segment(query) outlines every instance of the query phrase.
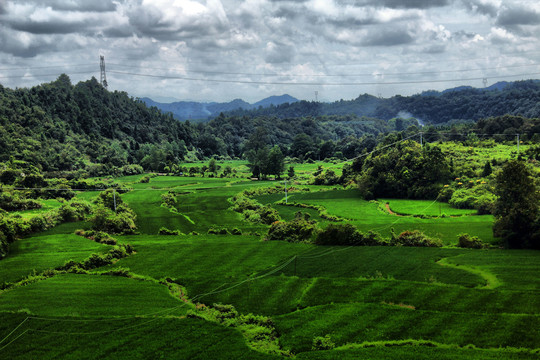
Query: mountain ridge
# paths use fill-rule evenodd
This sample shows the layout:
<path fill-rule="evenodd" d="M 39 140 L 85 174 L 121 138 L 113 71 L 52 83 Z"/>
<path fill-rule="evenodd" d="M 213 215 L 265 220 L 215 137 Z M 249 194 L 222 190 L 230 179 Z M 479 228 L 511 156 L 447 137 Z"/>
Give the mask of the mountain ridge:
<path fill-rule="evenodd" d="M 235 99 L 231 101 L 222 103 L 216 102 L 177 101 L 170 103 L 164 103 L 156 101 L 148 97 L 139 98 L 148 106 L 153 106 L 166 113 L 172 113 L 174 117 L 179 120 L 208 120 L 219 115 L 221 113 L 234 111 L 239 109 L 246 110 L 251 110 L 261 108 L 265 108 L 273 106 L 278 106 L 287 103 L 291 103 L 298 102 L 299 100 L 287 94 L 276 96 L 271 96 L 263 99 L 255 103 L 251 104 L 241 99 Z"/>

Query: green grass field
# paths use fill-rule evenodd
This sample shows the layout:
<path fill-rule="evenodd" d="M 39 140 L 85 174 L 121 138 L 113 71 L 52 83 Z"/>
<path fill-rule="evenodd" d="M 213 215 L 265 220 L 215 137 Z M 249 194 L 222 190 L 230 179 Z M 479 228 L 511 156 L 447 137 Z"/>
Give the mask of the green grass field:
<path fill-rule="evenodd" d="M 316 246 L 308 244 L 261 240 L 268 226 L 245 222 L 239 214 L 231 211 L 228 199 L 245 189 L 277 185 L 275 181 L 250 181 L 246 179 L 161 176 L 151 178 L 150 183 L 139 183 L 140 175 L 114 179 L 135 189 L 119 196 L 137 213 L 138 235 L 115 235 L 119 242 L 132 244 L 135 254 L 84 274 L 66 273 L 0 292 L 0 359 L 128 359 L 151 358 L 206 359 L 275 359 L 284 357 L 254 350 L 248 337 L 256 325 L 246 332 L 189 315 L 198 307 L 217 303 L 233 305 L 239 313 L 269 316 L 281 349 L 291 351 L 298 359 L 538 359 L 540 344 L 540 252 L 524 250 L 474 250 L 454 248 L 458 233 L 465 232 L 495 243 L 491 230 L 494 217 L 474 215 L 431 201 L 381 199 L 371 202 L 360 199 L 356 190 L 335 190 L 328 187 L 309 186 L 310 191 L 289 193 L 290 202 L 323 206 L 329 214 L 340 216 L 364 231 L 375 230 L 385 236 L 405 230 L 420 229 L 430 235 L 440 237 L 448 246 L 441 248 Z M 60 266 L 68 260 L 81 261 L 93 253 L 105 253 L 111 248 L 73 234 L 74 229 L 91 227 L 88 222 L 68 223 L 12 244 L 10 256 L 0 261 L 0 282 L 15 282 L 31 274 Z M 307 212 L 323 227 L 329 223 L 320 217 L 317 210 L 273 204 L 283 199 L 283 194 L 256 196 L 258 202 L 273 205 L 284 219 L 292 219 L 297 211 Z M 312 350 L 314 337 L 329 335 L 336 348 L 332 350 Z M 176 213 L 161 205 L 161 195 L 169 191 L 176 193 Z M 243 235 L 208 235 L 210 227 L 241 229 Z M 195 231 L 201 235 L 157 236 L 160 227 L 179 230 L 184 233 Z M 303 164 L 295 170 L 309 174 L 318 164 Z M 105 275 L 99 273 L 119 269 L 132 277 Z M 92 200 L 98 192 L 81 192 L 77 197 Z M 385 207 L 386 201 L 394 212 L 416 216 L 398 216 L 390 214 Z"/>

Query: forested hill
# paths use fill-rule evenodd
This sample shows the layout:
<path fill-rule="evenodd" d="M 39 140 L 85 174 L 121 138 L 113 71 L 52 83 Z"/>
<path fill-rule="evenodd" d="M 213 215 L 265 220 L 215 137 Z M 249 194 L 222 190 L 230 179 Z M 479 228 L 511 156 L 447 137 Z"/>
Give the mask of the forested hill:
<path fill-rule="evenodd" d="M 387 120 L 398 116 L 415 117 L 427 124 L 440 124 L 455 120 L 471 120 L 476 121 L 483 118 L 506 115 L 520 115 L 530 118 L 540 117 L 540 82 L 531 80 L 508 83 L 504 87 L 494 86 L 487 89 L 459 88 L 442 92 L 431 91 L 407 97 L 398 95 L 390 98 L 380 98 L 366 94 L 360 96 L 354 100 L 346 101 L 342 100 L 331 103 L 324 103 L 303 101 L 260 109 L 250 110 L 237 110 L 227 114 L 241 116 L 253 116 L 270 115 L 282 118 L 292 117 L 353 114 Z"/>
<path fill-rule="evenodd" d="M 178 121 L 154 108 L 149 108 L 142 102 L 131 98 L 124 92 L 109 92 L 100 85 L 95 78 L 72 86 L 68 75 L 62 75 L 55 81 L 34 87 L 13 90 L 0 86 L 0 161 L 5 161 L 12 157 L 32 164 L 44 171 L 69 171 L 85 168 L 91 163 L 118 166 L 141 162 L 144 157 L 153 151 L 152 145 L 160 145 L 165 142 L 170 149 L 171 157 L 180 157 L 186 146 L 193 142 L 193 132 L 189 125 Z M 145 143 L 147 148 L 140 149 Z"/>
<path fill-rule="evenodd" d="M 314 154 L 324 142 L 331 146 L 333 152 L 341 152 L 347 157 L 355 156 L 356 149 L 361 137 L 367 135 L 376 135 L 395 130 L 395 121 L 386 121 L 378 119 L 360 118 L 353 115 L 310 118 L 304 117 L 281 119 L 271 116 L 254 117 L 220 116 L 206 123 L 181 122 L 153 107 L 149 107 L 140 100 L 131 98 L 124 92 L 110 92 L 102 87 L 95 78 L 73 85 L 67 75 L 62 75 L 55 81 L 30 88 L 11 89 L 0 86 L 0 170 L 13 165 L 11 158 L 33 167 L 33 171 L 44 172 L 46 176 L 97 176 L 113 174 L 120 175 L 147 170 L 162 171 L 184 161 L 196 160 L 211 156 L 236 157 L 243 156 L 246 146 L 259 127 L 265 129 L 263 138 L 267 146 L 280 145 L 286 155 L 303 155 L 309 152 L 314 159 L 322 154 Z M 416 124 L 416 120 L 404 120 L 399 123 L 403 128 Z M 375 140 L 371 137 L 364 142 L 372 147 Z"/>

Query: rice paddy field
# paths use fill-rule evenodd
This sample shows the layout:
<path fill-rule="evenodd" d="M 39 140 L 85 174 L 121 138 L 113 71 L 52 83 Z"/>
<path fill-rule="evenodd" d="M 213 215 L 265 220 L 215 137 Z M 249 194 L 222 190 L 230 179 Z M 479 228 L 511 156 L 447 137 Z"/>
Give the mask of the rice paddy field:
<path fill-rule="evenodd" d="M 361 200 L 357 191 L 310 186 L 308 191 L 288 193 L 288 204 L 282 204 L 284 194 L 259 195 L 252 198 L 275 208 L 283 219 L 292 219 L 297 211 L 307 212 L 323 228 L 329 224 L 316 209 L 302 207 L 298 204 L 315 205 L 364 231 L 376 231 L 385 236 L 414 228 L 441 239 L 445 245 L 441 248 L 316 246 L 310 244 L 263 240 L 268 226 L 247 222 L 240 213 L 232 212 L 230 198 L 244 190 L 277 185 L 277 181 L 250 181 L 246 177 L 224 178 L 159 176 L 140 184 L 140 175 L 116 179 L 134 189 L 120 196 L 137 214 L 138 235 L 115 236 L 119 243 L 132 245 L 135 253 L 91 270 L 70 272 L 54 271 L 70 260 L 78 262 L 113 248 L 74 234 L 75 229 L 90 227 L 89 223 L 68 223 L 13 243 L 9 255 L 0 263 L 0 354 L 1 359 L 276 359 L 290 357 L 309 359 L 534 359 L 540 358 L 540 252 L 529 250 L 503 250 L 494 246 L 486 251 L 456 248 L 457 234 L 464 232 L 496 245 L 491 229 L 494 217 L 452 207 L 432 200 L 399 200 L 393 199 Z M 161 195 L 171 191 L 177 200 L 175 212 L 162 205 Z M 158 235 L 160 227 L 179 231 L 181 235 Z M 210 228 L 227 228 L 227 235 L 208 234 Z M 78 197 L 91 200 L 97 193 L 80 193 Z M 308 164 L 299 171 L 312 171 Z M 210 309 L 222 309 L 217 316 Z"/>

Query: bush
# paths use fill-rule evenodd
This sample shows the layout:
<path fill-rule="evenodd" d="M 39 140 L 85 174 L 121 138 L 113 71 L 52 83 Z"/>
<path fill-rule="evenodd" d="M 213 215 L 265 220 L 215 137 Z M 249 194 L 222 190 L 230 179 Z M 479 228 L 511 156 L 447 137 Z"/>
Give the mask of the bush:
<path fill-rule="evenodd" d="M 148 183 L 150 182 L 150 178 L 149 176 L 146 176 L 142 177 L 139 181 L 139 183 Z"/>
<path fill-rule="evenodd" d="M 365 246 L 383 246 L 388 244 L 379 234 L 371 231 L 367 233 L 362 233 L 354 226 L 350 224 L 329 224 L 325 229 L 318 232 L 314 242 L 319 245 L 342 245 Z"/>
<path fill-rule="evenodd" d="M 304 214 L 297 212 L 293 220 L 289 221 L 277 221 L 272 223 L 265 239 L 266 240 L 283 240 L 291 242 L 298 242 L 309 241 L 314 233 L 315 229 L 316 229 L 315 222 L 309 220 L 309 214 Z"/>
<path fill-rule="evenodd" d="M 477 237 L 475 236 L 470 236 L 469 234 L 463 233 L 458 235 L 458 246 L 462 248 L 480 249 L 484 249 L 489 247 L 489 245 L 485 243 Z"/>
<path fill-rule="evenodd" d="M 330 350 L 334 348 L 335 347 L 335 343 L 331 340 L 330 335 L 326 334 L 324 337 L 318 336 L 313 339 L 312 348 L 312 350 Z"/>
<path fill-rule="evenodd" d="M 241 230 L 237 228 L 233 228 L 231 231 L 231 234 L 234 235 L 242 235 L 242 231 Z"/>
<path fill-rule="evenodd" d="M 158 232 L 159 235 L 180 235 L 180 231 L 178 230 L 171 230 L 165 227 L 161 227 Z"/>
<path fill-rule="evenodd" d="M 398 246 L 424 247 L 440 247 L 443 245 L 441 240 L 436 238 L 431 238 L 426 235 L 422 232 L 418 230 L 414 230 L 412 231 L 405 231 L 400 234 L 396 237 L 393 233 L 391 241 L 391 245 Z"/>
<path fill-rule="evenodd" d="M 135 222 L 136 216 L 134 212 L 124 204 L 123 204 L 118 207 L 116 213 L 108 208 L 101 205 L 95 207 L 93 216 L 89 219 L 93 224 L 93 229 L 115 234 L 131 234 L 135 233 L 136 227 Z"/>

